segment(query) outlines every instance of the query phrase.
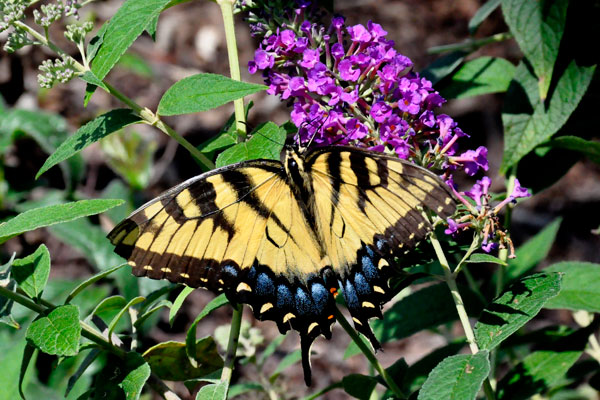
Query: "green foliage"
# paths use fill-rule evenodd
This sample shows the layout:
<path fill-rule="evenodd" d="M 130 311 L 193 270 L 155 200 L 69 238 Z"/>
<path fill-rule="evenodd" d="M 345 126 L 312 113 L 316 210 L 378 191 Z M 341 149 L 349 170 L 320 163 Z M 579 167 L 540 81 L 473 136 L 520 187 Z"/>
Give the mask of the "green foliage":
<path fill-rule="evenodd" d="M 225 295 L 221 294 L 206 305 L 200 314 L 196 318 L 190 326 L 187 333 L 186 340 L 186 353 L 192 366 L 196 367 L 201 360 L 198 359 L 198 353 L 196 337 L 196 329 L 199 322 L 213 311 L 218 308 L 229 303 Z"/>
<path fill-rule="evenodd" d="M 515 258 L 509 261 L 506 271 L 506 275 L 507 281 L 511 281 L 528 273 L 539 263 L 546 257 L 555 239 L 563 218 L 557 218 L 534 236 L 517 249 Z"/>
<path fill-rule="evenodd" d="M 81 328 L 79 325 L 79 311 L 77 307 L 72 305 L 64 305 L 56 308 L 48 313 L 48 314 L 37 319 L 28 327 L 26 337 L 29 343 L 44 352 L 48 354 L 63 356 L 72 356 L 77 354 L 79 350 L 79 341 L 81 333 Z"/>
<path fill-rule="evenodd" d="M 370 399 L 371 394 L 373 390 L 377 384 L 377 381 L 374 377 L 357 374 L 351 374 L 344 377 L 342 381 L 344 391 L 353 397 L 358 399 L 365 400 Z"/>
<path fill-rule="evenodd" d="M 418 399 L 475 399 L 485 378 L 486 378 L 490 370 L 489 355 L 487 351 L 483 351 L 473 355 L 459 355 L 451 356 L 445 359 L 432 370 L 422 387 L 419 393 Z"/>
<path fill-rule="evenodd" d="M 251 137 L 248 141 L 234 145 L 221 153 L 216 160 L 216 166 L 219 167 L 225 166 L 230 164 L 247 160 L 258 159 L 272 159 L 279 160 L 280 156 L 281 150 L 285 141 L 286 133 L 284 129 L 271 122 L 268 122 L 259 127 L 253 132 Z"/>
<path fill-rule="evenodd" d="M 403 298 L 384 313 L 384 319 L 372 321 L 373 330 L 382 344 L 389 341 L 402 339 L 425 329 L 430 329 L 457 319 L 456 310 L 450 292 L 444 283 L 424 288 Z M 461 294 L 465 303 L 467 311 L 470 315 L 477 316 L 483 307 L 476 295 L 467 288 L 461 288 Z M 343 357 L 347 358 L 360 352 L 355 342 L 351 342 Z"/>
<path fill-rule="evenodd" d="M 42 244 L 34 253 L 24 258 L 14 260 L 12 267 L 13 277 L 21 289 L 30 297 L 35 299 L 39 299 L 47 282 L 50 272 L 50 255 L 46 246 Z"/>
<path fill-rule="evenodd" d="M 585 262 L 561 262 L 548 267 L 543 271 L 560 273 L 562 276 L 561 291 L 557 296 L 549 300 L 545 305 L 546 308 L 559 309 L 584 310 L 595 313 L 600 313 L 600 264 L 589 263 Z"/>
<path fill-rule="evenodd" d="M 201 377 L 215 371 L 220 370 L 223 366 L 223 361 L 217 350 L 216 343 L 212 337 L 207 337 L 195 341 L 194 349 L 195 353 L 193 358 L 188 357 L 189 350 L 186 347 L 185 343 L 170 341 L 160 343 L 148 349 L 143 355 L 144 359 L 148 362 L 154 372 L 159 378 L 171 381 L 182 381 Z M 189 361 L 193 359 L 195 362 L 195 366 Z"/>
<path fill-rule="evenodd" d="M 220 106 L 237 99 L 266 89 L 263 85 L 252 84 L 233 80 L 222 75 L 210 74 L 204 73 L 185 78 L 179 81 L 169 88 L 160 101 L 158 108 L 158 114 L 164 116 L 185 114 L 209 110 Z"/>
<path fill-rule="evenodd" d="M 103 32 L 101 43 L 93 59 L 92 66 L 92 71 L 98 79 L 103 79 L 140 34 L 142 34 L 148 25 L 154 21 L 170 0 L 128 0 L 106 24 L 106 28 Z"/>
<path fill-rule="evenodd" d="M 37 178 L 53 166 L 69 158 L 78 153 L 91 144 L 131 124 L 138 123 L 142 120 L 128 109 L 117 109 L 108 112 L 96 118 L 83 126 L 74 134 L 64 141 L 46 161 L 35 177 Z"/>
<path fill-rule="evenodd" d="M 502 9 L 505 20 L 525 57 L 529 60 L 538 79 L 539 88 L 538 93 L 539 98 L 545 99 L 549 90 L 554 68 L 558 55 L 559 47 L 564 31 L 568 4 L 568 0 L 548 0 L 532 2 L 525 2 L 517 0 L 502 0 Z"/>
<path fill-rule="evenodd" d="M 441 94 L 446 98 L 463 98 L 490 93 L 503 92 L 507 90 L 514 75 L 515 69 L 514 65 L 502 58 L 480 57 L 463 64 L 452 76 L 449 83 L 443 87 Z"/>
<path fill-rule="evenodd" d="M 39 228 L 70 221 L 87 216 L 98 214 L 123 203 L 123 200 L 111 200 L 113 199 L 101 200 L 97 199 L 95 200 L 85 200 L 64 204 L 43 207 L 27 211 L 19 215 L 0 225 L 0 243 L 1 243 L 16 235 Z"/>
<path fill-rule="evenodd" d="M 514 283 L 502 294 L 484 309 L 475 327 L 475 336 L 478 344 L 485 350 L 491 350 L 516 331 L 535 316 L 549 299 L 558 295 L 560 289 L 561 275 L 554 273 L 548 274 L 536 274 L 525 278 Z"/>

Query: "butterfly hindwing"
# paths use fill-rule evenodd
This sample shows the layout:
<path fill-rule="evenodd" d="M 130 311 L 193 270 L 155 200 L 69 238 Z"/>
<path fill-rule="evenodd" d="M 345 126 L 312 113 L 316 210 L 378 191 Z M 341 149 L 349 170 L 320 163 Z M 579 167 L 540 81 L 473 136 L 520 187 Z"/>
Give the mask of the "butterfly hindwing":
<path fill-rule="evenodd" d="M 375 348 L 379 346 L 368 324 L 368 320 L 373 317 L 381 317 L 381 306 L 392 294 L 388 285 L 391 265 L 395 258 L 424 238 L 430 227 L 423 214 L 425 209 L 430 209 L 445 219 L 455 211 L 455 203 L 446 185 L 429 171 L 410 163 L 378 153 L 338 146 L 318 149 L 307 155 L 306 168 L 309 172 L 314 192 L 313 207 L 318 230 L 331 261 L 334 272 L 339 275 L 346 302 L 354 321 L 356 329 L 368 337 Z"/>

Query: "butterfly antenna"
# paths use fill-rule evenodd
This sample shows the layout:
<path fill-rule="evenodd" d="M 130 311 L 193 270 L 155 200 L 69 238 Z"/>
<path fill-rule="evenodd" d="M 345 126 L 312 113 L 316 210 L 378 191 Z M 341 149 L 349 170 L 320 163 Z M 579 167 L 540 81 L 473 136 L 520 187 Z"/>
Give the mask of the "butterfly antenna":
<path fill-rule="evenodd" d="M 324 122 L 322 122 L 315 131 L 309 140 L 306 146 L 306 148 L 309 148 L 314 140 L 317 134 L 321 128 L 324 124 Z M 314 119 L 308 122 L 307 125 L 312 126 L 314 122 L 317 118 L 314 118 Z"/>

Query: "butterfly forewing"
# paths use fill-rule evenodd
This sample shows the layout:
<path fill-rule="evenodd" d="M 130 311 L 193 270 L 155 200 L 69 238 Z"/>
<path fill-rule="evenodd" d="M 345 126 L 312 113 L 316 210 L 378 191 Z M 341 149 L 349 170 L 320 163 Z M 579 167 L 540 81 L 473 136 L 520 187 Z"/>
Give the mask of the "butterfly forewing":
<path fill-rule="evenodd" d="M 381 316 L 381 306 L 391 295 L 388 280 L 390 274 L 389 265 L 408 248 L 413 246 L 426 235 L 430 227 L 423 214 L 424 209 L 430 209 L 445 219 L 455 211 L 455 203 L 446 185 L 430 172 L 415 165 L 381 154 L 348 147 L 329 147 L 315 150 L 308 155 L 306 165 L 313 187 L 314 194 L 312 207 L 317 223 L 317 230 L 331 259 L 333 269 L 340 277 L 346 302 L 351 313 L 357 329 L 369 337 L 375 347 L 379 346 L 368 325 L 368 318 Z"/>

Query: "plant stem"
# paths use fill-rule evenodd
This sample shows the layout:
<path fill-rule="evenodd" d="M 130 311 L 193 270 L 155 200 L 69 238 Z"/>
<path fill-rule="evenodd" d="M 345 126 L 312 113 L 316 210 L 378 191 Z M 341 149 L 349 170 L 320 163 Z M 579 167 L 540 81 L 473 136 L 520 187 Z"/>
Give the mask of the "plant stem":
<path fill-rule="evenodd" d="M 148 124 L 154 126 L 175 140 L 187 150 L 201 163 L 208 168 L 211 169 L 215 167 L 213 162 L 195 147 L 180 135 L 173 129 L 161 120 L 159 116 L 147 108 L 141 106 L 108 83 L 104 79 L 102 80 L 108 89 L 109 93 L 129 107 L 137 114 Z M 72 58 L 56 45 L 34 29 L 19 21 L 14 24 L 26 31 L 43 45 L 47 46 L 59 56 L 64 57 Z M 91 69 L 73 59 L 73 64 L 76 70 L 82 74 Z"/>
<path fill-rule="evenodd" d="M 235 33 L 235 29 L 233 13 L 234 0 L 216 0 L 220 7 L 224 24 L 231 79 L 238 81 L 241 81 L 241 77 L 237 45 Z M 234 100 L 234 108 L 236 128 L 241 142 L 246 136 L 245 112 L 244 105 L 244 99 L 242 98 Z"/>
<path fill-rule="evenodd" d="M 427 51 L 428 54 L 436 54 L 449 52 L 456 51 L 463 51 L 472 52 L 488 44 L 493 43 L 504 41 L 512 38 L 512 34 L 509 32 L 504 32 L 493 35 L 489 37 L 478 39 L 468 39 L 460 43 L 458 43 L 447 45 L 431 47 Z"/>
<path fill-rule="evenodd" d="M 229 335 L 228 343 L 224 365 L 221 377 L 221 381 L 227 382 L 228 386 L 231 379 L 236 355 L 239 339 L 243 310 L 242 306 L 238 305 L 237 307 L 234 307 Z"/>
<path fill-rule="evenodd" d="M 474 333 L 467 314 L 464 303 L 461 296 L 456 283 L 455 277 L 451 269 L 441 246 L 441 245 L 434 232 L 432 232 L 430 238 L 436 254 L 445 274 L 447 284 L 451 293 L 459 318 L 472 354 L 477 354 L 480 350 L 475 339 Z M 488 377 L 485 378 L 483 385 L 484 391 L 487 399 L 491 400 L 495 399 L 495 395 Z"/>
<path fill-rule="evenodd" d="M 81 336 L 82 336 L 98 345 L 100 347 L 116 355 L 120 358 L 125 358 L 127 353 L 126 351 L 110 343 L 98 332 L 84 321 L 80 320 L 79 323 L 81 327 Z M 44 300 L 40 300 L 40 304 L 36 304 L 24 295 L 1 286 L 0 287 L 0 295 L 9 299 L 39 314 L 43 314 L 46 310 L 55 308 L 56 306 Z M 156 385 L 151 385 L 155 390 L 156 387 L 165 388 L 169 388 L 160 379 L 151 374 L 151 378 Z M 179 397 L 174 393 L 169 390 L 168 396 L 162 396 L 170 400 L 179 400 Z"/>
<path fill-rule="evenodd" d="M 373 367 L 380 375 L 386 383 L 388 387 L 392 390 L 397 397 L 406 399 L 407 397 L 396 384 L 392 378 L 379 362 L 371 350 L 363 341 L 358 334 L 350 325 L 338 308 L 336 306 L 335 311 L 335 317 L 345 331 L 346 331 L 353 341 L 359 348 Z"/>

